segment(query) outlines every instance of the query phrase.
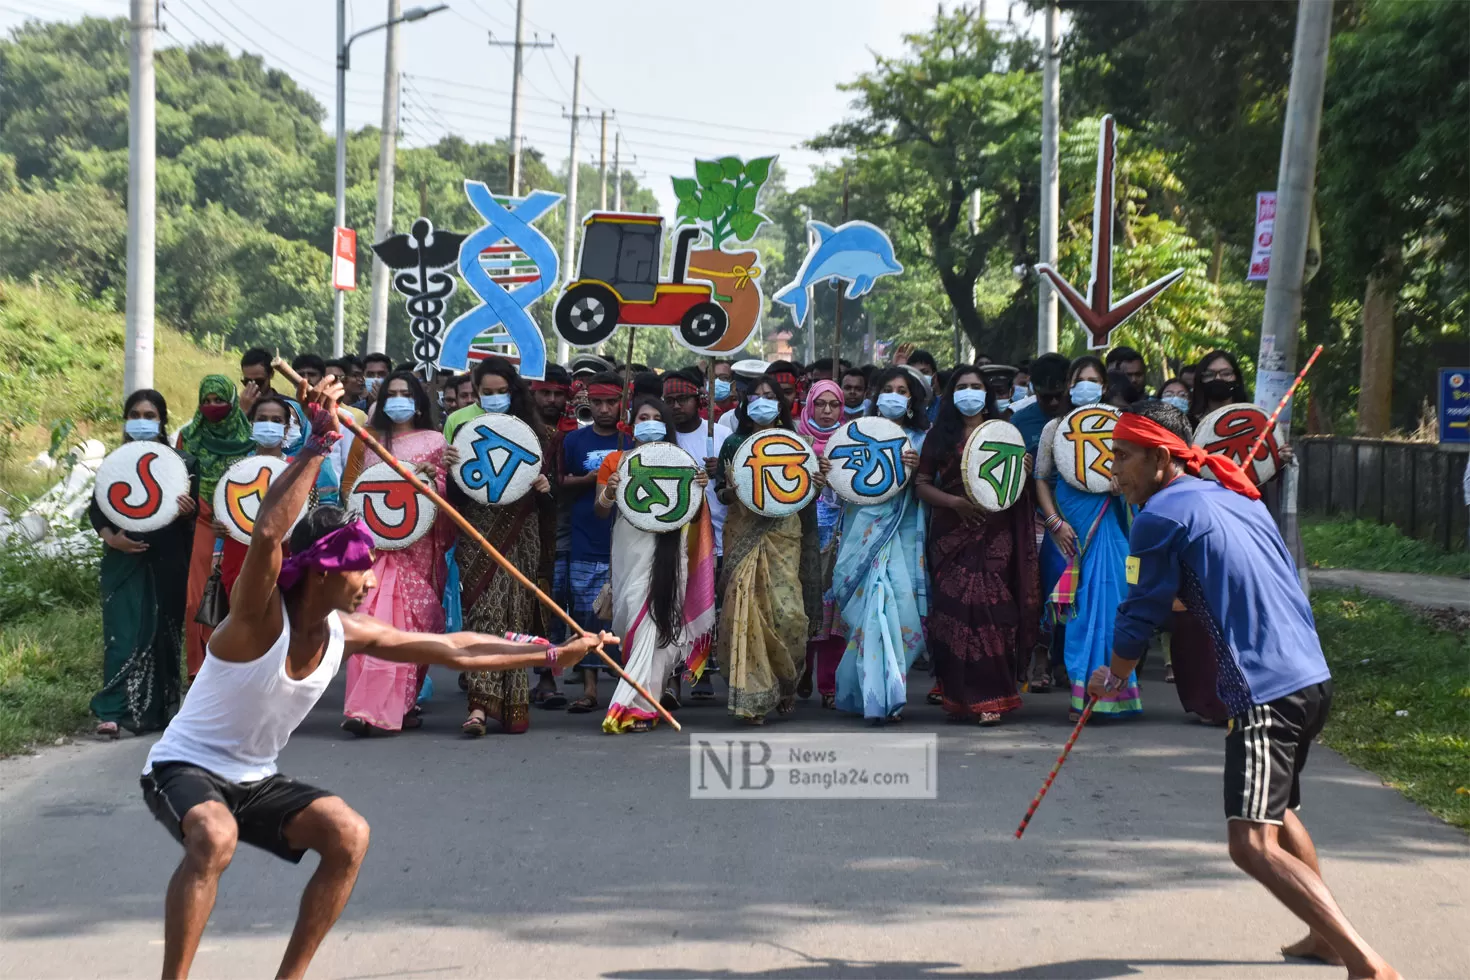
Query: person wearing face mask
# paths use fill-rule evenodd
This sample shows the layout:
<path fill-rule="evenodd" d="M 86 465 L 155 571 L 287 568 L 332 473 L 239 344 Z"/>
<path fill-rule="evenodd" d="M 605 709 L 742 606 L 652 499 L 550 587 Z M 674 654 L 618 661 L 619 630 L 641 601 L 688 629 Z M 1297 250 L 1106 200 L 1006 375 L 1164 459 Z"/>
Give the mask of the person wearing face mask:
<path fill-rule="evenodd" d="M 741 444 L 754 433 L 774 429 L 793 429 L 790 404 L 780 379 L 769 373 L 753 383 L 748 400 L 736 409 L 737 431 L 726 439 L 720 451 L 717 493 L 728 508 L 724 532 L 723 597 L 717 656 L 729 688 L 728 711 L 746 724 L 761 725 L 772 710 L 783 716 L 794 710 L 810 631 L 820 621 L 821 587 L 818 577 L 818 545 L 814 512 L 811 507 L 779 519 L 755 515 L 740 501 L 730 474 L 734 456 Z"/>
<path fill-rule="evenodd" d="M 906 704 L 907 674 L 925 650 L 922 622 L 928 611 L 928 588 L 924 560 L 924 530 L 927 506 L 918 499 L 911 483 L 884 503 L 865 506 L 846 504 L 833 576 L 833 592 L 847 642 L 836 676 L 836 708 L 860 715 L 873 724 L 899 720 Z M 872 390 L 877 393 L 873 413 L 901 425 L 910 444 L 902 453 L 902 465 L 910 471 L 918 467 L 928 425 L 926 390 L 905 368 L 895 367 L 883 370 L 873 379 Z M 830 463 L 823 461 L 824 472 L 830 472 Z"/>
<path fill-rule="evenodd" d="M 713 364 L 714 378 L 714 403 L 711 409 L 713 416 L 717 421 L 727 413 L 733 411 L 736 406 L 736 399 L 732 363 L 727 360 L 716 360 Z"/>
<path fill-rule="evenodd" d="M 201 382 L 198 394 L 198 407 L 194 417 L 179 433 L 176 448 L 195 459 L 199 477 L 186 608 L 185 644 L 189 678 L 197 673 L 204 660 L 205 645 L 212 629 L 192 621 L 202 601 L 218 550 L 212 503 L 218 481 L 229 467 L 252 452 L 256 445 L 251 436 L 251 425 L 241 410 L 235 385 L 223 375 L 208 375 Z"/>
<path fill-rule="evenodd" d="M 537 582 L 542 591 L 550 594 L 556 543 L 556 506 L 549 475 L 554 469 L 546 464 L 528 493 L 513 503 L 497 505 L 482 504 L 467 497 L 452 480 L 446 498 L 503 556 Z M 495 635 L 546 636 L 545 623 L 539 601 L 517 583 L 467 535 L 460 532 L 452 547 L 460 584 L 460 607 L 464 629 Z M 479 737 L 488 733 L 487 723 L 494 720 L 505 734 L 521 734 L 529 729 L 531 697 L 527 672 L 470 672 L 462 682 L 468 696 L 468 714 L 460 729 L 466 736 Z M 473 371 L 477 404 L 459 410 L 446 422 L 445 435 L 451 442 L 460 425 L 487 412 L 511 415 L 526 424 L 538 437 L 545 453 L 548 438 L 527 384 L 507 359 L 487 356 Z M 444 467 L 453 468 L 461 462 L 458 452 L 450 445 L 443 454 Z"/>
<path fill-rule="evenodd" d="M 371 570 L 376 584 L 365 595 L 357 611 L 406 632 L 443 633 L 446 629 L 442 598 L 445 582 L 444 554 L 455 537 L 455 527 L 442 512 L 428 533 L 406 549 L 376 551 Z M 434 427 L 429 395 L 419 378 L 410 371 L 397 371 L 384 379 L 370 419 L 374 437 L 392 454 L 441 495 L 446 491 L 446 438 Z M 365 652 L 347 658 L 342 728 L 357 737 L 418 728 L 421 724 L 416 700 L 428 667 L 377 658 Z M 363 471 L 382 461 L 375 451 L 367 449 L 360 464 Z"/>
<path fill-rule="evenodd" d="M 1062 644 L 1063 659 L 1071 691 L 1071 715 L 1074 721 L 1086 705 L 1088 680 L 1095 668 L 1106 663 L 1111 651 L 1113 615 L 1127 591 L 1125 566 L 1128 554 L 1128 530 L 1133 512 L 1126 501 L 1110 492 L 1092 493 L 1080 491 L 1058 478 L 1052 448 L 1061 417 L 1049 423 L 1041 436 L 1033 483 L 1050 540 L 1067 562 L 1063 573 L 1046 600 L 1048 622 L 1065 626 Z M 1108 375 L 1099 358 L 1087 354 L 1073 361 L 1069 374 L 1069 399 L 1074 408 L 1101 402 Z M 1141 713 L 1141 700 L 1136 678 L 1130 676 L 1127 683 L 1097 703 L 1094 713 L 1111 717 L 1128 717 Z"/>
<path fill-rule="evenodd" d="M 986 411 L 988 416 L 1004 420 L 1010 420 L 1017 369 L 1008 365 L 991 364 L 978 368 L 984 384 L 987 398 Z"/>
<path fill-rule="evenodd" d="M 1176 377 L 1168 380 L 1157 394 L 1157 399 L 1175 408 L 1188 416 L 1190 409 L 1190 391 L 1188 385 L 1180 378 Z"/>
<path fill-rule="evenodd" d="M 916 481 L 916 495 L 931 507 L 926 554 L 932 589 L 925 629 L 937 683 L 931 695 L 951 718 L 992 726 L 1021 705 L 1015 670 L 1023 655 L 1029 656 L 1038 639 L 1040 603 L 1032 495 L 1028 487 L 1010 509 L 989 514 L 971 502 L 964 485 L 963 453 L 969 437 L 982 422 L 1005 416 L 989 403 L 991 373 L 969 365 L 956 368 L 936 425 L 925 441 Z M 1009 392 L 1010 376 L 1005 376 L 1003 390 Z"/>
<path fill-rule="evenodd" d="M 98 721 L 95 731 L 100 737 L 117 738 L 120 726 L 136 734 L 162 730 L 177 709 L 181 698 L 180 662 L 197 489 L 178 497 L 179 516 L 168 526 L 151 532 L 125 532 L 109 522 L 94 500 L 88 506 L 88 519 L 104 544 L 100 565 L 103 634 L 102 687 L 91 699 L 90 709 Z M 144 441 L 166 443 L 167 403 L 155 389 L 139 389 L 124 402 L 124 442 Z M 198 478 L 194 459 L 183 456 L 193 484 Z"/>
<path fill-rule="evenodd" d="M 393 370 L 393 360 L 383 353 L 369 353 L 362 360 L 363 381 L 362 385 L 363 399 L 354 406 L 366 412 L 370 412 L 371 407 L 378 395 L 382 384 Z"/>
<path fill-rule="evenodd" d="M 595 511 L 599 518 L 613 521 L 610 580 L 614 622 L 625 628 L 621 645 L 628 675 L 650 691 L 665 690 L 671 673 L 680 663 L 691 678 L 698 681 L 707 662 L 715 627 L 715 559 L 713 530 L 708 506 L 700 509 L 697 518 L 676 531 L 656 533 L 639 530 L 623 518 L 615 503 L 623 451 L 614 451 L 598 466 Z M 657 726 L 658 712 L 627 682 L 620 679 L 602 724 L 605 733 L 644 732 Z M 650 395 L 638 395 L 632 403 L 633 435 L 637 446 L 658 442 L 675 443 L 674 413 L 662 400 Z M 695 477 L 696 488 L 702 492 L 710 481 L 702 468 Z M 665 691 L 665 708 L 678 710 L 677 698 Z"/>
<path fill-rule="evenodd" d="M 844 418 L 852 418 L 868 414 L 871 403 L 868 398 L 868 372 L 861 367 L 853 367 L 845 370 L 840 380 L 843 399 L 842 413 Z"/>
<path fill-rule="evenodd" d="M 812 635 L 807 646 L 805 669 L 797 687 L 797 695 L 804 700 L 812 693 L 814 680 L 824 709 L 834 709 L 836 693 L 836 670 L 846 646 L 846 640 L 840 628 L 834 628 L 837 615 L 832 579 L 840 536 L 842 502 L 830 486 L 822 486 L 814 505 L 819 553 L 818 581 L 822 592 L 822 607 L 820 619 L 812 624 Z M 819 457 L 823 454 L 828 440 L 843 422 L 844 391 L 834 382 L 823 380 L 812 385 L 798 423 L 798 431 L 809 440 Z"/>

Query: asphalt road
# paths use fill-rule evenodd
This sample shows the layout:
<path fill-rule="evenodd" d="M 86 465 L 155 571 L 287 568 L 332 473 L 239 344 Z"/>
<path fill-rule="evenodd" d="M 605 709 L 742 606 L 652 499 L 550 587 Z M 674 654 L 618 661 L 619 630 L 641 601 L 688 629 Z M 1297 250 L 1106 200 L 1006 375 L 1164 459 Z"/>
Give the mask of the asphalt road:
<path fill-rule="evenodd" d="M 373 843 L 353 900 L 316 959 L 316 977 L 904 978 L 1341 977 L 1343 970 L 1282 960 L 1276 948 L 1303 932 L 1288 912 L 1231 866 L 1221 840 L 1222 731 L 1187 722 L 1169 686 L 1146 682 L 1144 719 L 1089 726 L 1021 843 L 1011 834 L 1068 733 L 1062 694 L 1035 696 L 1000 729 L 952 726 L 922 700 L 927 680 L 914 677 L 905 731 L 938 732 L 938 799 L 908 801 L 691 801 L 687 738 L 668 730 L 614 738 L 599 734 L 597 717 L 537 711 L 528 735 L 461 738 L 462 701 L 450 674 L 437 672 L 438 690 L 421 731 L 387 739 L 351 740 L 339 731 L 340 679 L 285 751 L 282 771 L 338 791 L 373 825 Z M 148 740 L 72 745 L 0 763 L 0 934 L 7 977 L 156 977 L 161 960 L 162 894 L 180 848 L 147 814 L 136 785 Z M 1408 977 L 1470 977 L 1470 852 L 1466 839 L 1319 745 L 1306 776 L 1304 818 L 1316 837 L 1329 883 L 1358 928 Z M 195 969 L 199 977 L 260 977 L 278 963 L 313 857 L 297 868 L 244 846 L 227 872 Z M 862 722 L 819 710 L 815 698 L 769 731 L 863 731 Z M 680 714 L 687 731 L 736 731 L 721 707 L 689 706 Z"/>

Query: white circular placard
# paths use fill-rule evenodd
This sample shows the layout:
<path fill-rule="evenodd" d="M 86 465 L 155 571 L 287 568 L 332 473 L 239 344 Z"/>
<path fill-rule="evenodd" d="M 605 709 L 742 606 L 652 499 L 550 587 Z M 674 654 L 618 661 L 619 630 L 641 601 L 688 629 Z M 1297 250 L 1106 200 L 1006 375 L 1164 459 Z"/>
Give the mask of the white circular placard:
<path fill-rule="evenodd" d="M 375 547 L 381 550 L 402 550 L 419 541 L 432 527 L 437 511 L 434 501 L 414 490 L 413 486 L 403 479 L 384 461 L 365 469 L 352 489 L 349 500 L 349 509 L 360 513 L 375 541 Z"/>
<path fill-rule="evenodd" d="M 874 416 L 868 416 L 841 423 L 827 442 L 824 455 L 831 463 L 827 477 L 828 483 L 843 501 L 859 505 L 871 505 L 885 502 L 903 490 L 912 473 L 904 467 L 901 457 L 904 450 L 912 448 L 907 436 L 900 426 L 890 420 Z"/>
<path fill-rule="evenodd" d="M 767 517 L 783 517 L 800 511 L 817 493 L 814 479 L 819 472 L 818 457 L 810 445 L 798 435 L 783 429 L 769 429 L 752 435 L 739 446 L 732 459 L 730 476 L 740 500 L 751 511 Z"/>
<path fill-rule="evenodd" d="M 542 471 L 543 462 L 541 444 L 533 429 L 519 418 L 501 413 L 487 413 L 461 425 L 452 442 L 460 457 L 460 462 L 450 470 L 454 480 L 470 498 L 482 504 L 501 505 L 513 503 L 525 495 Z"/>
<path fill-rule="evenodd" d="M 284 459 L 268 456 L 252 456 L 238 461 L 227 470 L 217 484 L 213 502 L 215 520 L 222 524 L 232 539 L 243 544 L 249 544 L 260 506 L 271 484 L 289 465 Z M 308 504 L 303 504 L 300 512 L 292 522 L 293 529 L 307 511 Z"/>
<path fill-rule="evenodd" d="M 1024 469 L 1025 441 L 1021 431 L 1008 422 L 993 419 L 981 423 L 968 438 L 962 456 L 963 478 L 967 495 L 981 509 L 992 513 L 1007 510 L 1022 496 L 1027 476 Z"/>
<path fill-rule="evenodd" d="M 1267 427 L 1269 416 L 1253 403 L 1235 403 L 1219 409 L 1205 416 L 1194 431 L 1193 444 L 1211 454 L 1229 457 L 1246 471 L 1258 487 L 1272 479 L 1279 467 L 1279 452 L 1274 423 L 1247 466 L 1246 457 L 1255 441 Z M 1207 467 L 1201 470 L 1201 476 L 1212 480 L 1216 479 L 1212 471 Z"/>
<path fill-rule="evenodd" d="M 109 522 L 121 530 L 142 533 L 158 530 L 172 523 L 179 515 L 178 497 L 190 492 L 190 482 L 185 462 L 173 449 L 161 443 L 150 441 L 127 442 L 100 462 L 95 478 L 94 499 Z"/>
<path fill-rule="evenodd" d="M 620 513 L 634 527 L 647 532 L 663 532 L 681 528 L 697 516 L 704 494 L 694 482 L 699 468 L 692 456 L 676 445 L 663 442 L 643 444 L 623 454 L 618 465 L 619 481 L 617 500 Z"/>
<path fill-rule="evenodd" d="M 1095 493 L 1110 492 L 1113 451 L 1111 438 L 1120 410 L 1105 404 L 1098 403 L 1075 409 L 1059 422 L 1052 443 L 1053 459 L 1058 473 L 1068 484 L 1081 491 Z"/>

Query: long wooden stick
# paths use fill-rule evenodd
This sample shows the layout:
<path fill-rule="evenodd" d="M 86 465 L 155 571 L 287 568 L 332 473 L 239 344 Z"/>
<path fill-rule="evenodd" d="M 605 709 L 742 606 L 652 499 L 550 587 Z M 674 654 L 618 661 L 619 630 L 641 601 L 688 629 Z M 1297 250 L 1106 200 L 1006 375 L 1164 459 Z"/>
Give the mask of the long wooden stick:
<path fill-rule="evenodd" d="M 1278 418 L 1303 380 L 1306 374 L 1323 350 L 1324 346 L 1319 344 L 1304 365 L 1268 420 L 1267 424 L 1251 446 L 1243 462 L 1251 460 L 1275 425 Z"/>
<path fill-rule="evenodd" d="M 1014 836 L 1019 840 L 1022 836 L 1043 798 L 1049 789 L 1095 707 L 1098 699 L 1094 698 L 1089 701 L 1071 733 L 1062 751 L 1045 780 L 1040 790 L 1031 803 Z"/>
<path fill-rule="evenodd" d="M 706 424 L 707 446 L 706 457 L 711 458 L 715 457 L 714 438 L 715 414 L 716 410 L 715 401 L 715 358 L 711 354 L 707 364 L 708 372 L 706 380 L 708 393 L 707 400 L 707 415 Z"/>
<path fill-rule="evenodd" d="M 431 487 L 426 484 L 383 446 L 345 410 L 339 407 L 338 418 L 345 425 L 401 477 L 413 486 L 416 491 L 432 500 L 439 509 L 510 575 L 579 635 L 592 635 L 580 627 L 572 617 L 496 549 L 472 524 Z M 600 644 L 595 651 L 608 667 L 637 691 L 677 731 L 682 730 L 680 725 L 655 697 L 628 675 Z M 298 386 L 302 379 L 283 359 L 276 358 L 273 368 Z"/>

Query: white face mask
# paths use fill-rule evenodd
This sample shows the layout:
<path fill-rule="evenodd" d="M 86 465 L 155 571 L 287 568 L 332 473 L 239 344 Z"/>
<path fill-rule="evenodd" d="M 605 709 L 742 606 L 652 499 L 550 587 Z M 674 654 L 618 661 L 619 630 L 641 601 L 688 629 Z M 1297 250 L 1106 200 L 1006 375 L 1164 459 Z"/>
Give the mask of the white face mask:
<path fill-rule="evenodd" d="M 252 427 L 252 438 L 259 445 L 267 448 L 280 446 L 285 438 L 286 428 L 282 423 L 267 421 L 255 421 Z"/>

